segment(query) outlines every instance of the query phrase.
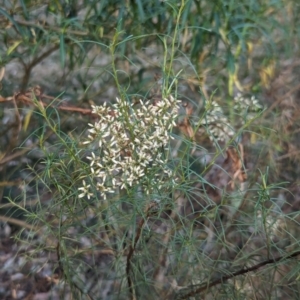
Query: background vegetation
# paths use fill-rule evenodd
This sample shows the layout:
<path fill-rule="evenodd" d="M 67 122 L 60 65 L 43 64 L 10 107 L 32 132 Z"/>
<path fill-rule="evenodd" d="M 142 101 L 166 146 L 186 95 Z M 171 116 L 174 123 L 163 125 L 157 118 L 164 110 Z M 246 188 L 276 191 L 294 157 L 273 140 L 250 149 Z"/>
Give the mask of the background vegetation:
<path fill-rule="evenodd" d="M 300 299 L 299 272 L 299 147 L 299 16 L 300 4 L 295 0 L 201 0 L 163 1 L 23 0 L 17 1 L 3 0 L 0 10 L 0 226 L 0 299 Z M 92 179 L 89 157 L 100 152 L 97 142 L 87 145 L 89 124 L 95 124 L 101 116 L 92 111 L 91 105 L 114 104 L 117 96 L 124 103 L 133 104 L 133 111 L 148 99 L 153 105 L 172 95 L 181 101 L 168 151 L 162 148 L 163 161 L 174 173 L 175 184 L 165 181 L 162 187 L 157 187 L 153 174 L 161 169 L 147 165 L 153 172 L 146 175 L 152 193 L 146 194 L 142 183 L 124 189 L 118 189 L 105 200 Z M 130 121 L 132 110 L 125 110 L 124 127 L 133 126 Z M 92 187 L 90 194 L 82 195 L 83 179 Z"/>

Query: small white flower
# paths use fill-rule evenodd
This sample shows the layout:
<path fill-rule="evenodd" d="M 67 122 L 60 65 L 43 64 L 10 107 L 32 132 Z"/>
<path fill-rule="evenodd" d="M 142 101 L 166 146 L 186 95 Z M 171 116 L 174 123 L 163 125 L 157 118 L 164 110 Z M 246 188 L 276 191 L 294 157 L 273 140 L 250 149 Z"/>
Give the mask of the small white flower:
<path fill-rule="evenodd" d="M 90 198 L 93 194 L 89 192 L 90 185 L 87 185 L 84 179 L 83 181 L 83 187 L 78 188 L 79 191 L 82 191 L 82 193 L 78 195 L 78 198 L 82 198 L 86 196 L 87 196 L 88 199 L 90 199 Z"/>

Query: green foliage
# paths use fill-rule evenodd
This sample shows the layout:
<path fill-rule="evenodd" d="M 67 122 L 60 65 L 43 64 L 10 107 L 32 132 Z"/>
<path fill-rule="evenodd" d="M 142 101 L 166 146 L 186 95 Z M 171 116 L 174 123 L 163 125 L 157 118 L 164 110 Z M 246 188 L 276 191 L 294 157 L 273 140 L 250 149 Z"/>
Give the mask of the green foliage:
<path fill-rule="evenodd" d="M 31 261 L 46 253 L 53 274 L 59 278 L 58 293 L 61 299 L 269 299 L 299 298 L 298 264 L 291 261 L 299 255 L 299 215 L 294 206 L 295 183 L 300 173 L 282 153 L 287 144 L 292 148 L 298 146 L 297 138 L 289 138 L 297 133 L 296 104 L 284 103 L 285 115 L 268 100 L 279 64 L 289 55 L 298 55 L 282 51 L 298 39 L 298 21 L 291 8 L 295 3 L 291 0 L 236 1 L 232 0 L 133 1 L 53 0 L 46 1 L 32 0 L 8 1 L 0 9 L 0 64 L 8 70 L 2 81 L 1 99 L 13 104 L 5 113 L 12 112 L 18 125 L 6 131 L 13 137 L 13 143 L 1 149 L 0 165 L 5 165 L 10 174 L 19 173 L 27 189 L 15 196 L 15 189 L 3 194 L 9 202 L 0 206 L 5 212 L 5 223 L 14 218 L 13 209 L 22 212 L 26 226 L 14 235 L 19 244 L 27 247 L 26 260 Z M 10 171 L 7 162 L 10 152 L 17 147 L 32 152 L 26 167 L 20 162 L 21 168 Z M 13 77 L 12 69 L 16 67 L 23 69 Z M 32 206 L 28 204 L 33 196 L 37 199 Z M 43 88 L 27 89 L 39 83 Z M 1 141 L 4 146 L 5 133 L 1 133 Z"/>

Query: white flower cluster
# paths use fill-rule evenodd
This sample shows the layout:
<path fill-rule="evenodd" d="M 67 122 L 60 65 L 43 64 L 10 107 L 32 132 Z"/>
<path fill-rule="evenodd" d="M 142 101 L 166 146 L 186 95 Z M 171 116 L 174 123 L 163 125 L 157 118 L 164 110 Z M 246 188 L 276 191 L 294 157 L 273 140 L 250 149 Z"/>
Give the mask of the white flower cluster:
<path fill-rule="evenodd" d="M 227 117 L 225 115 L 223 110 L 216 101 L 212 100 L 213 101 L 208 102 L 205 109 L 206 113 L 205 117 L 202 121 L 201 124 L 207 127 L 209 132 L 208 131 L 210 140 L 214 142 L 217 141 L 226 142 L 234 136 L 235 132 Z M 258 111 L 262 110 L 264 108 L 262 106 L 254 96 L 250 98 L 244 97 L 239 92 L 235 98 L 234 96 L 234 104 L 233 108 L 235 112 L 244 116 L 243 121 L 248 120 L 254 118 Z"/>
<path fill-rule="evenodd" d="M 89 176 L 92 180 L 96 180 L 96 189 L 100 192 L 104 199 L 106 198 L 106 193 L 114 193 L 118 188 L 122 189 L 126 189 L 134 186 L 141 185 L 147 193 L 151 192 L 153 187 L 160 188 L 165 179 L 173 183 L 173 171 L 169 169 L 164 155 L 168 145 L 172 128 L 178 115 L 178 104 L 180 101 L 171 97 L 159 100 L 154 103 L 140 101 L 140 105 L 137 108 L 125 101 L 117 98 L 117 102 L 111 108 L 105 104 L 101 106 L 92 106 L 93 112 L 99 116 L 99 120 L 94 124 L 90 124 L 88 139 L 84 144 L 89 144 L 97 141 L 97 150 L 89 156 L 91 174 Z M 90 186 L 83 181 L 83 187 L 78 189 L 82 192 L 79 196 L 80 198 L 86 196 L 90 198 L 92 194 L 90 190 Z"/>
<path fill-rule="evenodd" d="M 257 112 L 263 109 L 263 107 L 255 97 L 256 96 L 252 96 L 251 98 L 244 97 L 241 93 L 238 93 L 234 98 L 234 106 L 233 108 L 239 113 L 245 112 L 248 114 L 246 115 L 247 119 L 249 119 L 253 118 Z"/>
<path fill-rule="evenodd" d="M 216 101 L 212 100 L 213 101 L 208 102 L 205 108 L 206 114 L 204 118 L 202 120 L 201 124 L 207 127 L 210 140 L 213 142 L 217 141 L 226 142 L 231 138 L 233 137 L 235 133 L 231 126 L 229 121 L 227 117 L 225 115 L 222 108 L 219 105 Z"/>

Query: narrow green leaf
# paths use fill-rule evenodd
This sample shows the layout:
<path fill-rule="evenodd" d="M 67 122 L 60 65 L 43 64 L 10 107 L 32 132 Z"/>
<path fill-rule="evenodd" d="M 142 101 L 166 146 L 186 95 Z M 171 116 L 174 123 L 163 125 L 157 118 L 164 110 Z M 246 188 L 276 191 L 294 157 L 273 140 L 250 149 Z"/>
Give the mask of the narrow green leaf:
<path fill-rule="evenodd" d="M 25 18 L 28 19 L 28 14 L 27 10 L 26 5 L 23 0 L 20 0 L 20 1 L 23 11 Z"/>
<path fill-rule="evenodd" d="M 4 10 L 0 8 L 0 14 L 4 15 L 5 17 L 11 21 L 18 31 L 22 34 L 22 31 L 20 27 L 15 21 L 12 16 L 11 16 Z"/>
<path fill-rule="evenodd" d="M 228 70 L 230 74 L 234 74 L 235 70 L 235 60 L 234 56 L 231 52 L 230 49 L 227 54 L 227 70 Z"/>
<path fill-rule="evenodd" d="M 64 34 L 61 34 L 60 37 L 60 58 L 62 67 L 66 66 L 65 65 L 65 45 Z"/>
<path fill-rule="evenodd" d="M 18 40 L 16 41 L 9 47 L 7 51 L 7 55 L 10 55 L 13 51 L 14 53 L 14 51 L 22 42 L 22 40 Z"/>
<path fill-rule="evenodd" d="M 137 3 L 139 14 L 140 19 L 143 23 L 145 20 L 145 15 L 143 7 L 143 5 L 140 0 L 135 1 L 137 2 Z"/>

